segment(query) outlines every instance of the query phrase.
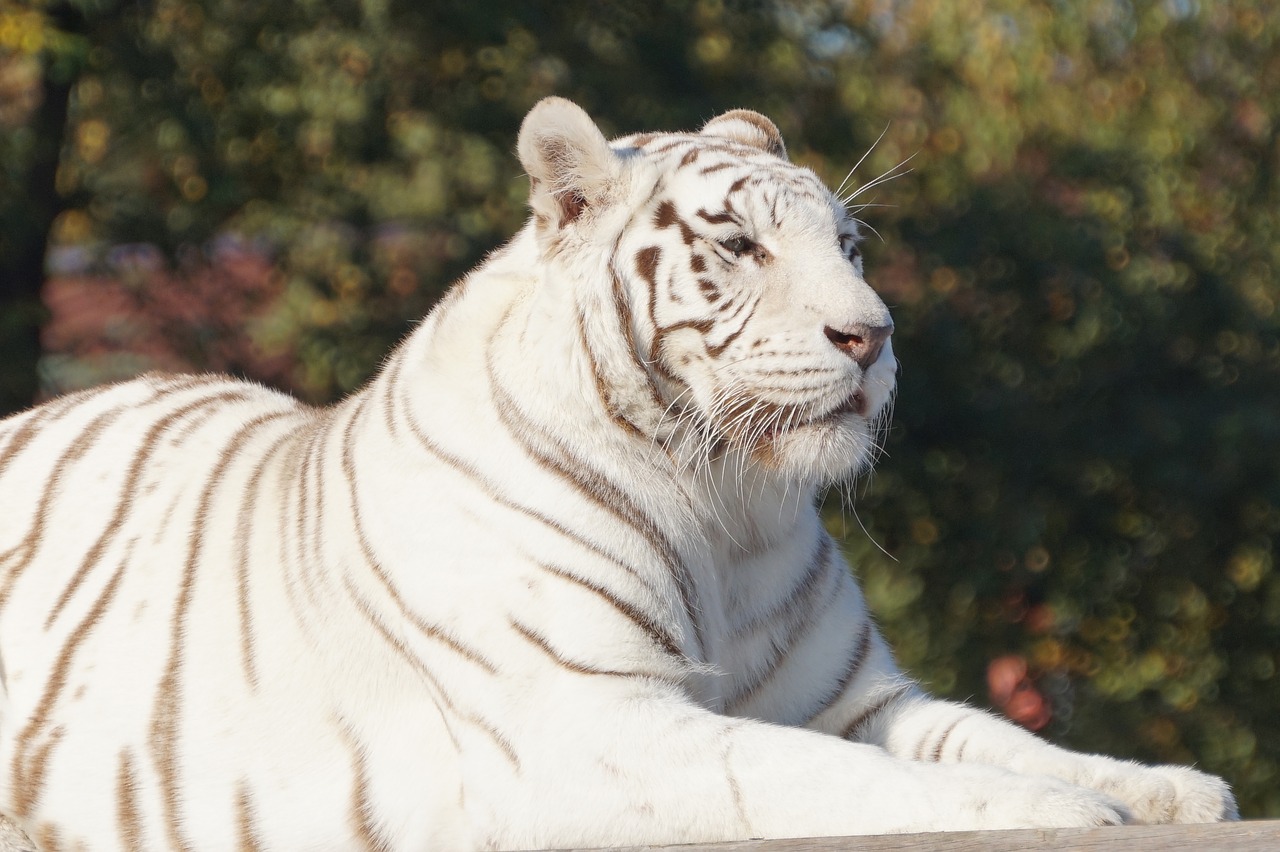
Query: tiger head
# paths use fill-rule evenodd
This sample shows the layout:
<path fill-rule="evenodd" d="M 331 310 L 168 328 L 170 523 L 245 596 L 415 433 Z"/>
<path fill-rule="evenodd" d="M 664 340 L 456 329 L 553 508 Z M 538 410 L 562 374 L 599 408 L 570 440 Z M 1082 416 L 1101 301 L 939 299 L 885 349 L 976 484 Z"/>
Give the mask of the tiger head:
<path fill-rule="evenodd" d="M 765 116 L 737 109 L 710 120 L 698 133 L 635 134 L 609 143 L 588 116 L 570 101 L 550 97 L 534 107 L 522 125 L 518 149 L 532 184 L 530 200 L 538 249 L 552 279 L 571 281 L 578 325 L 605 408 L 623 427 L 704 457 L 733 455 L 797 481 L 828 482 L 856 474 L 868 465 L 895 385 L 896 363 L 889 338 L 894 327 L 886 306 L 863 279 L 858 227 L 841 202 L 812 171 L 790 163 L 779 131 Z"/>

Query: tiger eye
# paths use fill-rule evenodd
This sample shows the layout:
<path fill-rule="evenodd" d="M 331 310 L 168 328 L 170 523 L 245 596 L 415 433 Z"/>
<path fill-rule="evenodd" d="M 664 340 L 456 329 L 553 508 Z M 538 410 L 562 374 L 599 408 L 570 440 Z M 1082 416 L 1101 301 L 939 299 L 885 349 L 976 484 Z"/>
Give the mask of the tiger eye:
<path fill-rule="evenodd" d="M 745 254 L 752 252 L 756 247 L 756 243 L 744 236 L 740 235 L 720 241 L 720 245 L 736 257 L 740 257 Z"/>

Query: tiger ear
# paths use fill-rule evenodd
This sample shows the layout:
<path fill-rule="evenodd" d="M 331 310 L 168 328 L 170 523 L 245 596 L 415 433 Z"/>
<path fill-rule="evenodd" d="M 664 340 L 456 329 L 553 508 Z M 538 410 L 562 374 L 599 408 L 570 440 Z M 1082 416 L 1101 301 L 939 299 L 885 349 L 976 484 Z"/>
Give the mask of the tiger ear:
<path fill-rule="evenodd" d="M 701 130 L 701 134 L 726 138 L 739 143 L 758 148 L 783 159 L 787 159 L 787 153 L 782 136 L 776 125 L 766 116 L 751 110 L 735 109 L 722 114 L 708 121 Z"/>
<path fill-rule="evenodd" d="M 536 216 L 545 218 L 561 227 L 577 219 L 587 210 L 603 202 L 617 174 L 618 162 L 607 141 L 589 116 L 577 105 L 563 98 L 547 97 L 537 103 L 525 117 L 520 130 L 517 147 L 520 160 L 531 180 L 530 204 Z"/>

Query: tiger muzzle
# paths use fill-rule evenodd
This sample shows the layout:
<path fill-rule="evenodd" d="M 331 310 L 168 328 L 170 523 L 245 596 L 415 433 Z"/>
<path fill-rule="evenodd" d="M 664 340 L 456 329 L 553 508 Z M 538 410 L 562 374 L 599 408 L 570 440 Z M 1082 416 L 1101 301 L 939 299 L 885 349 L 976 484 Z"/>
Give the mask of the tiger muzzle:
<path fill-rule="evenodd" d="M 839 329 L 828 326 L 824 328 L 825 335 L 836 347 L 851 357 L 864 371 L 877 362 L 885 343 L 891 335 L 894 329 L 893 325 L 873 327 L 859 322 Z"/>

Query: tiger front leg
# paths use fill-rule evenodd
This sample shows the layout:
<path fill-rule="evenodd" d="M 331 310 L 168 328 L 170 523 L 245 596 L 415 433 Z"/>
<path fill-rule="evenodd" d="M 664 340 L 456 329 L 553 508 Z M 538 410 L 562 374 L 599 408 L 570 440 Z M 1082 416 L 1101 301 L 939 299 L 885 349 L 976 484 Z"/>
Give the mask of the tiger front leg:
<path fill-rule="evenodd" d="M 1000 767 L 1031 776 L 1049 776 L 1098 791 L 1123 803 L 1135 823 L 1199 823 L 1238 819 L 1236 803 L 1229 786 L 1218 777 L 1180 766 L 1149 766 L 1098 755 L 1078 753 L 1054 746 L 1013 724 L 971 707 L 915 694 L 903 698 L 894 706 L 887 707 L 861 731 L 863 741 L 883 745 L 891 753 L 914 760 L 943 764 L 980 764 Z"/>
<path fill-rule="evenodd" d="M 558 707 L 552 719 L 557 735 L 540 741 L 541 752 L 522 751 L 520 785 L 485 809 L 492 820 L 477 833 L 496 846 L 545 847 L 630 845 L 953 830 L 1093 826 L 1123 823 L 1124 809 L 1105 795 L 1047 777 L 1025 777 L 996 767 L 939 765 L 899 759 L 878 747 L 850 742 L 825 733 L 712 714 L 674 694 L 641 688 L 607 702 L 594 697 L 588 704 Z"/>

